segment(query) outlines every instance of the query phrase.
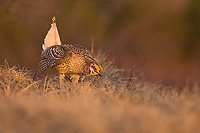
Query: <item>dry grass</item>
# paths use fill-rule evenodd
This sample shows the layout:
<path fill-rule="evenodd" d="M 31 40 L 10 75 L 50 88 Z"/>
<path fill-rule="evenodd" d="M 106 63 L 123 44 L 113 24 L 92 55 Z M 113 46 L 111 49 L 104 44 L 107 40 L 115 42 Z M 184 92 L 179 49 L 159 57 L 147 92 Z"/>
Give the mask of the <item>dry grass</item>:
<path fill-rule="evenodd" d="M 9 132 L 27 132 L 31 133 L 40 132 L 89 132 L 93 133 L 100 132 L 134 132 L 139 133 L 143 132 L 148 133 L 181 133 L 196 132 L 200 131 L 200 96 L 199 98 L 200 90 L 197 85 L 189 89 L 185 86 L 184 91 L 179 91 L 173 86 L 164 86 L 158 83 L 148 83 L 139 78 L 132 75 L 128 78 L 126 78 L 123 71 L 117 69 L 112 65 L 112 61 L 107 61 L 105 56 L 100 53 L 96 57 L 101 59 L 104 70 L 103 77 L 89 77 L 84 80 L 86 81 L 77 86 L 73 86 L 70 82 L 66 82 L 64 88 L 58 89 L 58 77 L 51 78 L 50 77 L 36 82 L 32 80 L 32 74 L 25 69 L 21 69 L 18 67 L 9 67 L 8 63 L 6 63 L 0 67 L 0 132 L 8 133 Z"/>

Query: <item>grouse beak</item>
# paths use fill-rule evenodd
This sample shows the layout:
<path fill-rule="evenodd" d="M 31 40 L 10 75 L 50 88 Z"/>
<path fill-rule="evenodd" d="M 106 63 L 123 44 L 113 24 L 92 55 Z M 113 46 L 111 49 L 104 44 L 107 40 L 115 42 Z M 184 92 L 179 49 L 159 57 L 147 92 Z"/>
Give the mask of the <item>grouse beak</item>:
<path fill-rule="evenodd" d="M 98 75 L 102 77 L 101 72 L 98 72 Z"/>

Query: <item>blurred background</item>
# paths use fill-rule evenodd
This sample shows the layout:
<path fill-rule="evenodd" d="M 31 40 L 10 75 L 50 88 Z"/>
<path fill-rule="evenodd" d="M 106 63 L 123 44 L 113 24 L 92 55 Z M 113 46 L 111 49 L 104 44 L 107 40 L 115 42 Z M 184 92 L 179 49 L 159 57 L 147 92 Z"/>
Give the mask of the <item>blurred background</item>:
<path fill-rule="evenodd" d="M 50 27 L 52 17 L 56 15 L 58 29 L 61 37 L 62 44 L 71 43 L 82 45 L 90 49 L 93 36 L 94 42 L 94 51 L 100 50 L 104 53 L 108 54 L 110 58 L 115 58 L 115 63 L 118 68 L 126 68 L 128 75 L 132 67 L 135 73 L 142 73 L 147 80 L 159 80 L 167 83 L 191 81 L 198 81 L 200 77 L 200 0 L 194 0 L 120 0 L 58 0 L 54 1 L 46 0 L 0 0 L 0 63 L 3 64 L 5 59 L 12 65 L 18 65 L 26 67 L 34 72 L 36 69 L 40 60 L 41 45 Z"/>

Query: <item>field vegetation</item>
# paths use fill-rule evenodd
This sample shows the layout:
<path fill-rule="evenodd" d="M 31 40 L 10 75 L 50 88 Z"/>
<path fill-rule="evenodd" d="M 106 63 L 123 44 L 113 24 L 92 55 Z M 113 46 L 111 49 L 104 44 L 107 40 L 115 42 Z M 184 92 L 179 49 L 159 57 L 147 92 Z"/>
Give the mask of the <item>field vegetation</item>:
<path fill-rule="evenodd" d="M 42 0 L 36 2 L 32 0 L 0 0 L 0 93 L 0 133 L 9 133 L 17 132 L 21 133 L 54 132 L 112 133 L 122 133 L 126 132 L 135 133 L 191 133 L 200 132 L 200 29 L 200 0 L 142 0 L 58 0 L 54 1 Z M 62 44 L 79 44 L 89 49 L 92 37 L 94 39 L 95 49 L 100 49 L 107 52 L 109 57 L 105 53 L 100 52 L 95 56 L 104 69 L 102 77 L 88 77 L 76 86 L 67 80 L 62 88 L 59 87 L 58 74 L 49 72 L 43 73 L 37 82 L 32 80 L 33 75 L 41 58 L 41 45 L 50 26 L 52 16 L 56 16 L 58 29 L 61 36 Z M 4 63 L 5 59 L 9 60 Z"/>
<path fill-rule="evenodd" d="M 102 77 L 88 77 L 81 83 L 77 86 L 66 80 L 64 87 L 60 88 L 58 84 L 58 75 L 49 75 L 37 81 L 33 81 L 32 78 L 33 72 L 24 68 L 16 66 L 10 66 L 6 60 L 0 67 L 0 132 L 8 133 L 11 132 L 27 132 L 31 133 L 42 132 L 76 132 L 99 133 L 108 133 L 112 132 L 117 133 L 129 132 L 134 133 L 139 133 L 143 132 L 148 133 L 185 133 L 200 132 L 200 90 L 198 84 L 183 87 L 169 86 L 163 85 L 158 82 L 148 82 L 143 79 L 142 76 L 137 76 L 134 74 L 134 70 L 129 71 L 129 77 L 125 73 L 126 70 L 120 70 L 115 67 L 112 60 L 108 60 L 105 54 L 100 53 L 95 57 L 100 60 L 104 70 Z"/>

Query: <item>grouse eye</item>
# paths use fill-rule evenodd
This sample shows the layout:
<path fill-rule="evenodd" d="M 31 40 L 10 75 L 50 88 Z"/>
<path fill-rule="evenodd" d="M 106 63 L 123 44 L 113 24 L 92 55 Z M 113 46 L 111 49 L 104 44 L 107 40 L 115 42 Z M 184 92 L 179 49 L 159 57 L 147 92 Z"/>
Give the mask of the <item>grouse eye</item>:
<path fill-rule="evenodd" d="M 96 71 L 97 70 L 95 66 L 93 66 L 93 69 Z"/>
<path fill-rule="evenodd" d="M 95 70 L 99 72 L 100 71 L 100 67 L 97 65 L 95 65 Z"/>

